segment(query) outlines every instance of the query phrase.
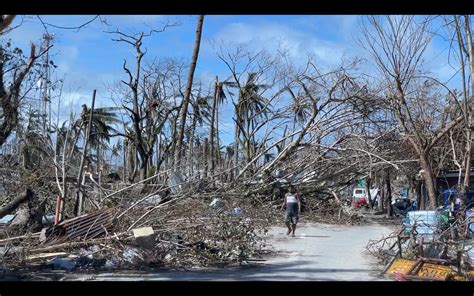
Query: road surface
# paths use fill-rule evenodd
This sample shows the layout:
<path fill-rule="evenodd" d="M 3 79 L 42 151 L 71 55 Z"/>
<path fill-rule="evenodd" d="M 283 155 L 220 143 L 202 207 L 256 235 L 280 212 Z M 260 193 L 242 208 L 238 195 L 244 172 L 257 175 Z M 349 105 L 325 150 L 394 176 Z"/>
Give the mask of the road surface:
<path fill-rule="evenodd" d="M 197 271 L 177 272 L 139 273 L 122 272 L 109 273 L 67 276 L 66 280 L 127 281 L 169 280 L 190 281 L 196 280 L 201 281 L 213 280 L 225 281 L 359 281 L 388 280 L 380 276 L 381 267 L 377 263 L 375 259 L 365 253 L 365 247 L 370 239 L 375 239 L 393 232 L 392 227 L 375 224 L 360 226 L 342 226 L 318 224 L 303 224 L 297 229 L 296 238 L 286 236 L 286 228 L 276 227 L 270 230 L 266 239 L 276 253 L 265 262 L 237 268 L 210 272 Z"/>

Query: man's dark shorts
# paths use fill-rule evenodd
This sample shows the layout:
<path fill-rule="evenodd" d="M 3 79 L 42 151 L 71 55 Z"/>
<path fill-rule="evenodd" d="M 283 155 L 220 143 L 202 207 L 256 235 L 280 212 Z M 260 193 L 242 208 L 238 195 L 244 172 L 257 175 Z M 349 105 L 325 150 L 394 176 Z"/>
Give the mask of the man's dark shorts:
<path fill-rule="evenodd" d="M 288 222 L 292 224 L 297 224 L 298 222 L 299 217 L 298 212 L 298 203 L 288 203 L 287 205 L 286 222 Z"/>

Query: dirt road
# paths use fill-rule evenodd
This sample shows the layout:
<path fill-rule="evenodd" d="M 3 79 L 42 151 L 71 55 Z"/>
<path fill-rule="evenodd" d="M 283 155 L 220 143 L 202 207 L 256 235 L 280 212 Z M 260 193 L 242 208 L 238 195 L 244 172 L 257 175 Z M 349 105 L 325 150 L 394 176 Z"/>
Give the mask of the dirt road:
<path fill-rule="evenodd" d="M 278 227 L 271 229 L 267 236 L 268 241 L 277 254 L 261 264 L 245 266 L 241 268 L 211 272 L 194 271 L 184 272 L 133 273 L 105 273 L 94 275 L 75 275 L 66 279 L 71 280 L 121 281 L 122 280 L 132 281 L 155 280 L 204 281 L 208 280 L 229 281 L 299 281 L 303 280 L 342 281 L 363 281 L 386 280 L 379 276 L 380 268 L 372 257 L 364 252 L 367 241 L 380 237 L 393 231 L 390 227 L 374 224 L 363 226 L 341 226 L 318 224 L 304 224 L 298 228 L 296 238 L 287 237 L 285 228 Z"/>

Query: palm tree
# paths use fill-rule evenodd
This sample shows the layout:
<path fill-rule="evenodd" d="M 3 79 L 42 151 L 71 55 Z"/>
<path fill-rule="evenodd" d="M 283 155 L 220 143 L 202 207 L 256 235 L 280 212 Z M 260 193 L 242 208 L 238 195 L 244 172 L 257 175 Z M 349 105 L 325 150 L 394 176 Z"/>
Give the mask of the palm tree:
<path fill-rule="evenodd" d="M 215 164 L 215 160 L 219 160 L 220 149 L 215 149 L 216 147 L 220 147 L 219 128 L 219 105 L 223 103 L 226 99 L 226 95 L 223 87 L 227 82 L 219 82 L 217 75 L 216 77 L 215 88 L 214 92 L 213 103 L 211 114 L 210 129 L 210 137 L 209 135 L 210 143 L 210 148 L 211 168 L 210 166 L 211 171 L 214 170 Z M 216 152 L 219 154 L 215 155 L 215 153 Z"/>
<path fill-rule="evenodd" d="M 253 72 L 248 74 L 246 83 L 242 86 L 239 82 L 228 83 L 231 88 L 238 88 L 239 92 L 239 97 L 236 105 L 234 103 L 236 117 L 235 121 L 236 125 L 235 131 L 234 154 L 234 161 L 236 168 L 238 164 L 238 155 L 239 141 L 243 146 L 244 159 L 248 162 L 250 162 L 253 155 L 254 145 L 251 143 L 255 143 L 255 135 L 251 133 L 259 119 L 266 116 L 269 108 L 269 101 L 260 94 L 271 86 L 264 84 L 258 84 L 258 73 Z M 240 134 L 243 134 L 243 140 L 240 139 Z"/>
<path fill-rule="evenodd" d="M 107 148 L 112 132 L 116 132 L 112 125 L 120 122 L 117 117 L 117 113 L 112 112 L 119 109 L 115 107 L 103 108 L 94 108 L 96 94 L 96 90 L 94 90 L 92 103 L 92 107 L 88 108 L 86 104 L 82 105 L 82 111 L 79 118 L 76 121 L 74 125 L 78 132 L 78 133 L 83 135 L 84 143 L 83 152 L 81 162 L 79 169 L 79 174 L 77 184 L 77 200 L 75 210 L 75 215 L 80 215 L 82 211 L 83 199 L 83 194 L 81 190 L 81 185 L 84 181 L 84 176 L 83 172 L 85 161 L 87 158 L 91 159 L 92 155 L 91 151 L 89 151 L 89 157 L 87 157 L 87 152 L 88 146 L 95 149 L 97 158 L 97 169 L 99 176 L 99 184 L 101 181 L 101 152 L 102 148 Z"/>
<path fill-rule="evenodd" d="M 113 134 L 117 133 L 117 130 L 113 126 L 122 122 L 118 117 L 117 111 L 121 109 L 117 107 L 105 107 L 103 108 L 94 108 L 92 119 L 91 129 L 89 137 L 90 144 L 92 148 L 97 148 L 102 143 L 110 143 L 110 139 Z M 86 104 L 82 105 L 82 110 L 81 114 L 75 125 L 81 133 L 85 132 L 84 128 L 87 126 L 91 109 L 89 109 Z"/>
<path fill-rule="evenodd" d="M 47 137 L 43 134 L 41 126 L 41 122 L 42 116 L 37 112 L 27 112 L 28 122 L 25 130 L 19 129 L 17 135 L 24 143 L 22 148 L 23 162 L 23 167 L 26 169 L 37 168 L 41 168 L 41 159 L 42 159 L 53 154 L 52 146 L 48 145 Z"/>
<path fill-rule="evenodd" d="M 125 135 L 124 142 L 124 153 L 123 157 L 124 167 L 123 176 L 125 182 L 126 178 L 126 172 L 128 169 L 128 181 L 133 182 L 137 174 L 138 160 L 137 149 L 133 139 L 136 138 L 134 129 L 126 124 L 124 124 L 124 131 Z"/>
<path fill-rule="evenodd" d="M 210 108 L 209 101 L 212 98 L 209 96 L 204 96 L 206 97 L 200 96 L 198 95 L 194 101 L 190 101 L 193 109 L 193 118 L 190 132 L 191 130 L 189 141 L 191 142 L 194 137 L 195 132 L 197 125 L 198 124 L 200 125 L 198 126 L 203 126 L 205 122 L 206 121 L 210 120 L 211 114 Z"/>
<path fill-rule="evenodd" d="M 113 126 L 121 122 L 116 111 L 121 110 L 116 107 L 104 107 L 102 108 L 94 108 L 92 115 L 92 120 L 89 138 L 89 157 L 92 158 L 92 149 L 94 149 L 96 153 L 96 161 L 98 170 L 100 169 L 102 152 L 107 149 L 110 142 L 110 138 L 118 132 Z M 78 132 L 83 134 L 85 138 L 85 127 L 88 126 L 91 109 L 84 104 L 80 116 L 75 123 Z"/>
<path fill-rule="evenodd" d="M 116 158 L 120 156 L 120 153 L 123 149 L 123 144 L 121 140 L 119 140 L 114 144 L 112 146 L 110 159 L 110 163 L 113 164 L 115 158 L 115 167 L 117 167 L 117 163 Z"/>
<path fill-rule="evenodd" d="M 190 148 L 189 154 L 191 163 L 190 162 L 191 168 L 191 173 L 193 169 L 193 164 L 192 162 L 194 158 L 193 156 L 194 150 L 195 133 L 197 125 L 203 126 L 205 121 L 209 120 L 211 112 L 210 111 L 209 100 L 211 97 L 209 96 L 203 97 L 198 94 L 195 100 L 191 101 L 191 103 L 193 110 L 193 118 L 191 128 L 188 137 L 188 141 Z"/>
<path fill-rule="evenodd" d="M 293 133 L 295 130 L 297 122 L 298 124 L 302 124 L 306 122 L 310 115 L 311 106 L 310 105 L 306 100 L 305 102 L 305 97 L 301 94 L 295 95 L 289 86 L 287 89 L 291 95 L 293 99 L 293 101 L 291 105 L 290 104 L 290 109 L 293 114 Z M 294 138 L 294 136 L 293 135 L 291 138 L 292 142 Z"/>

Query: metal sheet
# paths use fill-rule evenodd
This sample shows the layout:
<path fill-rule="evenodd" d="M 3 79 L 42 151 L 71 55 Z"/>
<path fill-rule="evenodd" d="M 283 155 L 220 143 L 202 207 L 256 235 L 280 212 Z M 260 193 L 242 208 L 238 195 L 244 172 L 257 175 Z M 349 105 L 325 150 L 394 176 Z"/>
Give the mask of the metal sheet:
<path fill-rule="evenodd" d="M 67 239 L 91 239 L 102 235 L 106 235 L 107 231 L 113 228 L 113 211 L 109 208 L 104 210 L 100 210 L 94 213 L 87 214 L 64 221 L 58 225 L 51 228 L 50 229 L 47 234 L 47 239 L 42 243 L 47 243 L 56 242 L 59 238 Z"/>

